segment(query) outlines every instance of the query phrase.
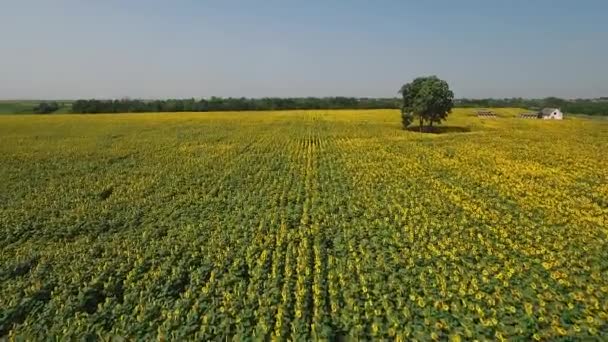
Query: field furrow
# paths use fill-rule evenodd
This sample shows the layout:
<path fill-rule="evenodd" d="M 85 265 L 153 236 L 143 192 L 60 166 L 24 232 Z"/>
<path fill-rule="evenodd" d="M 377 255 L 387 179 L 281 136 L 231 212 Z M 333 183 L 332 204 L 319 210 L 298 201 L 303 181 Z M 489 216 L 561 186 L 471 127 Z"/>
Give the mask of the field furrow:
<path fill-rule="evenodd" d="M 0 337 L 87 339 L 119 337 L 146 340 L 371 340 L 506 340 L 596 340 L 608 334 L 608 196 L 607 121 L 572 118 L 559 122 L 526 121 L 508 117 L 512 110 L 488 124 L 461 108 L 450 117 L 451 124 L 462 128 L 446 134 L 424 134 L 401 130 L 397 111 L 301 111 L 250 113 L 133 114 L 129 115 L 0 117 Z"/>

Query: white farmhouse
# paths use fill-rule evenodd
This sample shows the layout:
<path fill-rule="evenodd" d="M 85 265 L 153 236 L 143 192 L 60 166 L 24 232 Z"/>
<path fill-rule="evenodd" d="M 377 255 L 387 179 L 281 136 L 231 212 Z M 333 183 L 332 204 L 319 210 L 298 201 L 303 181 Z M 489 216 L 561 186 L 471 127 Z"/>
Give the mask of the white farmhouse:
<path fill-rule="evenodd" d="M 562 120 L 563 118 L 563 114 L 560 109 L 556 108 L 545 108 L 540 112 L 540 116 L 544 119 L 549 119 Z"/>

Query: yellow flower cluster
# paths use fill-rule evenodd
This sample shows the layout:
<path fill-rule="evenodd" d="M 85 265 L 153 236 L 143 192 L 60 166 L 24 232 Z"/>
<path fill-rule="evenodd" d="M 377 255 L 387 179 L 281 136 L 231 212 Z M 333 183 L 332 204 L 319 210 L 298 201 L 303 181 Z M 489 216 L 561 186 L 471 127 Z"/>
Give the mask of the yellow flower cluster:
<path fill-rule="evenodd" d="M 608 121 L 568 117 L 565 121 L 517 120 L 518 109 L 496 109 L 497 119 L 478 119 L 473 110 L 457 109 L 449 118 L 442 134 L 425 134 L 401 130 L 397 110 L 102 115 L 0 116 L 0 337 L 91 339 L 119 336 L 134 339 L 209 340 L 219 338 L 273 340 L 389 339 L 394 340 L 596 340 L 608 332 Z"/>

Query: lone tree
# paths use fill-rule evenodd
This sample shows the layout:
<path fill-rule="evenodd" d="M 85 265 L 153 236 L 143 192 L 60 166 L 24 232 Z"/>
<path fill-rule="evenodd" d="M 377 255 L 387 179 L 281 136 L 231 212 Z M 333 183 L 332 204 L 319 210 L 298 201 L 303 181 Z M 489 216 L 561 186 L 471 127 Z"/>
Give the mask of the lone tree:
<path fill-rule="evenodd" d="M 425 120 L 429 123 L 429 129 L 431 129 L 434 122 L 440 124 L 442 120 L 446 119 L 452 108 L 454 95 L 450 89 L 447 82 L 435 76 L 420 77 L 413 80 L 413 81 L 402 86 L 399 92 L 403 97 L 403 104 L 401 110 L 403 129 L 407 128 L 415 119 L 419 119 L 420 131 L 422 132 Z"/>

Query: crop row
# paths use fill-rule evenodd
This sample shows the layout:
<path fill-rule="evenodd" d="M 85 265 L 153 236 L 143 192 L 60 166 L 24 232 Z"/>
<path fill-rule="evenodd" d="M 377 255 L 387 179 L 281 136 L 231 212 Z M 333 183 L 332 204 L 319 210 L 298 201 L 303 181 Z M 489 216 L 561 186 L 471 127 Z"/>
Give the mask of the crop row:
<path fill-rule="evenodd" d="M 575 121 L 547 124 L 524 122 L 511 127 L 499 122 L 466 134 L 430 136 L 401 131 L 394 111 L 337 111 L 251 114 L 206 114 L 31 118 L 5 122 L 0 149 L 0 193 L 0 336 L 83 338 L 121 336 L 148 340 L 160 336 L 172 339 L 337 339 L 341 338 L 491 340 L 516 338 L 547 340 L 562 338 L 593 339 L 608 334 L 608 187 L 608 161 L 603 155 L 608 139 L 604 125 Z M 474 120 L 457 114 L 456 122 Z M 43 123 L 45 134 L 36 133 Z"/>

